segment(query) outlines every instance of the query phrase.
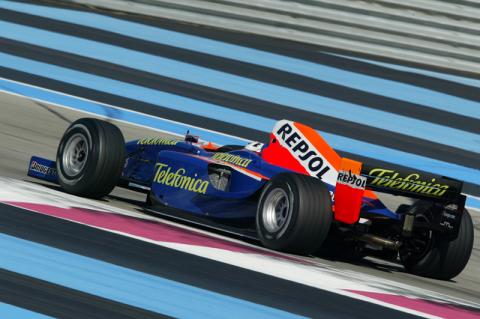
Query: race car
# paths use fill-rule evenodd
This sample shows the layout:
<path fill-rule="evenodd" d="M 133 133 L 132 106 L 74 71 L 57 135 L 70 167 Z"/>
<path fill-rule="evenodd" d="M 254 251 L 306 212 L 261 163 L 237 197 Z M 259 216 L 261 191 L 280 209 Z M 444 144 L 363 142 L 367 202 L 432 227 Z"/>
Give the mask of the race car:
<path fill-rule="evenodd" d="M 61 138 L 55 161 L 33 156 L 30 162 L 28 175 L 59 184 L 68 193 L 91 198 L 100 198 L 109 194 L 116 185 L 147 193 L 146 200 L 149 207 L 159 213 L 256 238 L 267 248 L 296 254 L 348 258 L 360 258 L 370 255 L 401 261 L 408 272 L 438 279 L 449 279 L 459 274 L 468 262 L 473 247 L 473 225 L 471 217 L 464 207 L 466 197 L 461 194 L 463 183 L 453 179 L 412 170 L 373 166 L 350 159 L 340 157 L 314 129 L 299 123 L 286 120 L 277 122 L 270 135 L 268 143 L 253 142 L 246 145 L 229 145 L 219 146 L 210 142 L 200 142 L 198 137 L 187 133 L 184 139 L 163 137 L 142 138 L 125 143 L 122 133 L 116 126 L 106 121 L 90 118 L 82 118 L 72 123 Z M 394 209 L 386 205 L 382 192 L 407 197 L 413 200 Z"/>

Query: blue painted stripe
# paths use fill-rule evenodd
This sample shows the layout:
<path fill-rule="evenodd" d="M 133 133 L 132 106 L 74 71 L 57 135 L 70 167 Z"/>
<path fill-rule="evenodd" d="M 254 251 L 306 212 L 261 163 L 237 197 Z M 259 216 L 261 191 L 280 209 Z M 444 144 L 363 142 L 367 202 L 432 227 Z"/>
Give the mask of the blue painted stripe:
<path fill-rule="evenodd" d="M 79 98 L 66 95 L 62 93 L 47 90 L 0 78 L 0 90 L 14 93 L 47 102 L 59 105 L 124 121 L 175 133 L 183 134 L 189 126 L 172 123 L 163 119 L 151 117 L 123 109 L 113 107 Z M 318 131 L 335 149 L 349 152 L 372 158 L 378 158 L 392 163 L 411 167 L 445 176 L 449 176 L 472 183 L 478 184 L 480 180 L 480 170 L 472 169 L 449 163 L 443 162 L 429 158 L 403 152 L 332 134 Z M 239 144 L 238 142 L 227 137 L 210 132 L 206 132 L 206 137 L 200 129 L 199 132 L 203 138 L 222 144 Z M 271 127 L 265 128 L 259 122 L 256 129 L 269 132 Z"/>
<path fill-rule="evenodd" d="M 0 318 L 11 319 L 53 319 L 53 317 L 48 316 L 38 313 L 25 309 L 21 308 L 8 304 L 0 302 Z"/>
<path fill-rule="evenodd" d="M 0 91 L 10 92 L 35 99 L 51 103 L 104 117 L 137 124 L 143 126 L 156 129 L 168 133 L 183 135 L 189 130 L 194 134 L 200 135 L 203 140 L 209 140 L 221 144 L 244 144 L 247 140 L 237 137 L 231 136 L 201 128 L 193 128 L 189 125 L 161 118 L 149 116 L 144 114 L 86 100 L 81 98 L 73 97 L 63 94 L 47 90 L 37 88 L 21 84 L 0 78 Z"/>
<path fill-rule="evenodd" d="M 90 74 L 32 60 L 18 57 L 0 52 L 0 66 L 6 67 L 41 76 L 47 76 L 52 79 L 120 96 L 176 110 L 194 114 L 221 121 L 234 123 L 238 125 L 250 128 L 258 128 L 259 123 L 267 131 L 274 126 L 276 121 L 244 112 L 172 94 L 102 77 Z"/>
<path fill-rule="evenodd" d="M 328 53 L 328 54 L 348 59 L 367 63 L 379 66 L 396 70 L 414 73 L 428 76 L 449 81 L 480 88 L 480 80 L 472 78 L 443 73 L 417 68 L 411 67 L 390 63 L 383 62 L 362 58 L 333 53 Z M 466 114 L 467 117 L 471 115 Z M 447 111 L 452 108 L 448 108 Z M 455 108 L 456 111 L 456 105 Z"/>
<path fill-rule="evenodd" d="M 140 70 L 210 87 L 296 108 L 330 116 L 387 130 L 425 139 L 442 144 L 451 145 L 474 152 L 480 152 L 480 135 L 431 123 L 377 110 L 308 93 L 249 79 L 170 59 L 159 57 L 101 43 L 5 22 L 0 22 L 3 37 L 46 47 L 126 66 Z"/>
<path fill-rule="evenodd" d="M 98 296 L 158 313 L 179 318 L 304 318 L 287 312 L 220 294 L 115 265 L 32 242 L 6 235 L 0 233 L 0 267 L 11 271 Z"/>
<path fill-rule="evenodd" d="M 466 205 L 467 209 L 469 207 L 473 208 L 480 209 L 480 198 L 474 197 L 472 197 L 468 196 L 467 198 Z"/>
<path fill-rule="evenodd" d="M 301 75 L 312 78 L 329 82 L 388 97 L 460 114 L 471 117 L 480 118 L 480 103 L 408 84 L 356 73 L 307 61 L 231 44 L 144 25 L 97 14 L 79 11 L 41 6 L 7 1 L 0 2 L 0 7 L 58 20 L 97 28 L 144 40 L 190 50 L 268 67 Z M 451 80 L 479 85 L 480 81 L 455 76 L 441 75 Z"/>

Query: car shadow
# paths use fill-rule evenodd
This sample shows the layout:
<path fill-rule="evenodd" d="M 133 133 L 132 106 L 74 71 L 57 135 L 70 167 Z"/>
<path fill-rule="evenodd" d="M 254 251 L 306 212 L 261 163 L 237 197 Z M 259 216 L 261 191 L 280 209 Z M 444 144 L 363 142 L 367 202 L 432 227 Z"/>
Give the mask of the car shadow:
<path fill-rule="evenodd" d="M 113 200 L 120 202 L 127 203 L 136 206 L 138 206 L 139 207 L 134 209 L 141 212 L 147 206 L 145 202 L 145 200 L 137 200 L 123 197 L 115 195 L 110 194 L 105 198 L 107 202 Z"/>
<path fill-rule="evenodd" d="M 41 186 L 60 192 L 66 194 L 70 194 L 66 192 L 65 192 L 60 185 L 53 184 L 48 182 L 38 181 L 27 179 L 23 179 L 24 182 L 26 182 Z M 101 202 L 108 202 L 108 200 L 104 198 L 99 198 L 101 199 L 94 199 Z M 71 195 L 74 196 L 76 195 Z"/>

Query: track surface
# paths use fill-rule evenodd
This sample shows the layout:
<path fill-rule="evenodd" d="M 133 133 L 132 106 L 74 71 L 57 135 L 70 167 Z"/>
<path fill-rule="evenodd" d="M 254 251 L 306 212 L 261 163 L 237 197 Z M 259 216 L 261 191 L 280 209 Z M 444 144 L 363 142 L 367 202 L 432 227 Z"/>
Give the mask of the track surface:
<path fill-rule="evenodd" d="M 126 19 L 118 25 L 102 17 L 81 18 L 75 26 L 76 13 L 48 18 L 53 11 L 18 12 L 18 3 L 3 1 L 0 5 L 0 77 L 18 81 L 122 107 L 118 109 L 104 107 L 104 114 L 110 118 L 127 118 L 126 110 L 162 117 L 165 125 L 172 120 L 233 135 L 227 136 L 203 130 L 201 136 L 209 138 L 234 139 L 238 137 L 256 140 L 264 139 L 275 120 L 285 118 L 303 122 L 325 133 L 326 139 L 345 156 L 382 164 L 377 158 L 415 168 L 466 179 L 466 193 L 479 196 L 480 81 L 435 73 L 340 56 L 319 48 L 206 28 L 198 28 L 169 21 L 105 13 Z M 7 234 L 143 272 L 284 311 L 311 317 L 359 318 L 410 316 L 387 308 L 342 296 L 290 281 L 252 271 L 159 246 L 0 204 L 0 240 L 8 242 Z M 0 92 L 0 149 L 2 153 L 0 175 L 35 182 L 25 176 L 29 158 L 33 154 L 54 159 L 58 141 L 68 124 L 86 114 Z M 0 273 L 0 301 L 56 317 L 99 318 L 156 318 L 160 314 L 84 292 L 3 269 Z M 340 273 L 353 274 L 366 282 L 373 277 L 395 281 L 393 286 L 410 285 L 480 305 L 480 265 L 479 234 L 480 212 L 472 212 L 476 225 L 476 244 L 470 261 L 463 273 L 452 281 L 444 282 L 417 277 L 404 273 L 401 266 L 372 259 L 356 264 L 310 258 L 303 258 L 302 262 L 336 268 Z M 146 196 L 117 188 L 108 198 L 97 203 L 139 214 Z M 160 133 L 140 127 L 113 121 L 120 126 L 127 140 Z M 25 92 L 30 89 L 0 78 L 0 90 Z M 162 36 L 143 25 L 125 25 L 136 22 L 162 28 Z M 391 206 L 400 204 L 399 198 L 389 197 Z M 250 48 L 231 48 L 230 44 L 239 44 Z M 184 38 L 188 34 L 202 38 Z M 175 133 L 185 133 L 181 126 Z M 212 43 L 208 39 L 223 41 Z"/>
<path fill-rule="evenodd" d="M 25 175 L 29 157 L 33 154 L 54 158 L 58 141 L 64 130 L 70 122 L 85 115 L 76 111 L 67 110 L 57 107 L 28 100 L 23 98 L 1 93 L 2 109 L 10 116 L 0 118 L 0 145 L 3 159 L 0 165 L 0 175 L 29 180 Z M 323 260 L 321 262 L 345 271 L 356 271 L 416 286 L 480 304 L 480 283 L 478 272 L 480 261 L 478 223 L 476 229 L 476 243 L 470 262 L 462 274 L 450 282 L 444 282 L 422 278 L 404 273 L 401 267 L 397 265 L 386 264 L 375 260 L 369 260 L 356 265 L 333 261 Z M 106 198 L 109 205 L 130 210 L 136 211 L 145 199 L 144 195 L 117 188 L 112 197 Z M 263 279 L 258 281 L 267 291 L 263 295 L 266 299 L 261 302 L 278 306 L 275 302 L 279 303 L 292 310 L 297 302 L 285 303 L 289 299 L 288 295 L 278 295 L 278 287 L 267 283 Z M 20 229 L 25 229 L 24 233 L 15 235 L 20 237 L 41 236 L 41 229 L 57 229 L 49 226 L 41 227 L 25 226 L 12 229 L 9 225 L 14 221 L 1 220 L 3 227 L 2 232 L 13 233 Z M 159 133 L 129 125 L 118 123 L 127 139 L 144 136 L 151 136 Z M 69 245 L 61 243 L 69 240 L 60 237 L 71 231 L 65 228 L 68 223 L 56 221 L 61 227 L 57 234 L 46 237 L 49 245 Z M 136 263 L 138 267 L 145 267 L 149 269 L 165 266 L 161 258 L 153 260 L 140 259 L 136 257 L 127 259 Z M 258 286 L 253 291 L 249 285 L 233 288 L 228 293 L 236 293 L 248 299 Z M 18 222 L 27 225 L 30 218 L 36 218 L 43 223 L 53 222 L 48 218 L 31 216 L 31 213 L 21 213 Z M 84 250 L 88 247 L 87 253 L 98 254 L 97 250 L 90 250 L 90 243 L 86 244 L 80 240 L 70 239 L 76 243 L 78 249 Z M 308 305 L 300 303 L 302 309 L 316 311 L 318 305 L 317 301 L 323 298 L 306 301 L 312 303 Z M 289 282 L 282 282 L 285 291 L 295 291 L 296 284 Z M 95 232 L 95 236 L 104 236 L 118 240 L 125 240 L 112 235 L 103 234 Z M 191 257 L 180 254 L 186 260 L 179 263 L 181 264 L 192 262 Z M 238 280 L 242 282 L 252 275 L 250 271 Z M 11 274 L 4 274 L 0 278 L 12 280 Z M 167 276 L 171 269 L 164 269 L 161 276 Z M 202 279 L 195 278 L 195 274 L 190 274 L 189 281 Z M 480 219 L 478 213 L 473 213 L 477 223 Z M 83 236 L 76 233 L 71 236 L 79 238 Z M 103 253 L 102 258 L 108 258 L 107 254 Z M 165 249 L 155 248 L 163 253 Z M 38 225 L 37 221 L 29 225 Z M 340 309 L 331 309 L 332 313 Z M 368 314 L 362 311 L 357 314 Z M 240 270 L 235 268 L 235 274 Z M 210 279 L 218 283 L 217 279 Z M 68 246 L 67 250 L 74 249 Z M 214 269 L 218 269 L 217 263 Z M 225 287 L 232 285 L 221 285 Z M 209 289 L 213 288 L 207 285 Z"/>

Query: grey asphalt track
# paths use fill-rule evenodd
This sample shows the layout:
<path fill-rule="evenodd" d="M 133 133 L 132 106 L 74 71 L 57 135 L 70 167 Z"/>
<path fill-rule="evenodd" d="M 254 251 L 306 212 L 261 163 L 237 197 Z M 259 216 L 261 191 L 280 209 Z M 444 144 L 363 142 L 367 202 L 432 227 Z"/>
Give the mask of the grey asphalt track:
<path fill-rule="evenodd" d="M 58 142 L 66 127 L 75 119 L 87 116 L 82 113 L 8 94 L 0 93 L 0 150 L 1 154 L 0 169 L 0 175 L 25 180 L 32 180 L 26 176 L 29 157 L 34 154 L 44 157 L 54 158 Z M 321 262 L 334 266 L 339 269 L 373 275 L 406 284 L 419 287 L 480 304 L 480 223 L 480 212 L 472 212 L 476 226 L 475 237 L 476 241 L 470 262 L 462 274 L 450 281 L 440 281 L 418 277 L 405 273 L 401 266 L 389 264 L 373 259 L 369 259 L 358 264 L 352 264 L 326 260 Z M 113 206 L 134 210 L 145 200 L 145 195 L 117 188 L 107 200 Z M 159 133 L 145 128 L 115 122 L 121 129 L 127 140 L 146 136 L 159 135 Z"/>

